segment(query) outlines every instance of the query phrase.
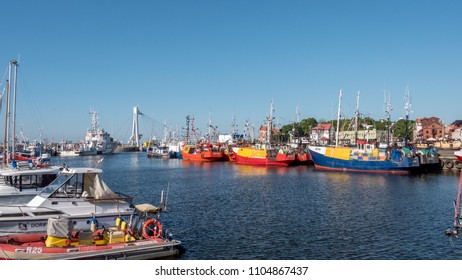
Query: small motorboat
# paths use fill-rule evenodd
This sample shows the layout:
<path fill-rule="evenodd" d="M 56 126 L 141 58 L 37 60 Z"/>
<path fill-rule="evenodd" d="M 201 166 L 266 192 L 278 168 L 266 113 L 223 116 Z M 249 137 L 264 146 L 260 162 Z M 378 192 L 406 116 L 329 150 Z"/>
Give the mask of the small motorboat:
<path fill-rule="evenodd" d="M 159 220 L 159 215 L 153 217 L 148 214 L 157 213 L 159 209 L 149 204 L 137 205 L 140 212 L 131 216 L 129 222 L 120 217 L 116 219 L 113 227 L 107 228 L 98 228 L 98 220 L 94 217 L 88 221 L 88 230 L 73 231 L 73 220 L 63 216 L 48 219 L 47 233 L 37 233 L 10 235 L 0 237 L 0 259 L 57 260 L 102 259 L 157 259 L 174 258 L 182 254 L 184 250 L 180 241 L 174 240 L 168 230 L 163 230 L 162 225 Z"/>

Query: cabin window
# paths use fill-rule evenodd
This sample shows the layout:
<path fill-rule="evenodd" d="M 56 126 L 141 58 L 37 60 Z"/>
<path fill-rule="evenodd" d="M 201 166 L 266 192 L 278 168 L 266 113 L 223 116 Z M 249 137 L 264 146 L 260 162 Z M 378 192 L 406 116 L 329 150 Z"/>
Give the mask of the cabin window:
<path fill-rule="evenodd" d="M 30 175 L 8 176 L 3 176 L 3 180 L 6 185 L 8 185 L 21 188 L 24 187 L 44 187 L 51 183 L 57 176 L 56 174 L 45 174 L 43 175 Z"/>
<path fill-rule="evenodd" d="M 60 197 L 63 196 L 67 197 L 68 196 L 74 196 L 78 195 L 79 196 L 81 195 L 83 191 L 82 176 L 79 176 L 79 174 L 74 174 L 70 179 L 66 181 L 66 183 L 61 186 L 58 190 L 56 194 Z"/>

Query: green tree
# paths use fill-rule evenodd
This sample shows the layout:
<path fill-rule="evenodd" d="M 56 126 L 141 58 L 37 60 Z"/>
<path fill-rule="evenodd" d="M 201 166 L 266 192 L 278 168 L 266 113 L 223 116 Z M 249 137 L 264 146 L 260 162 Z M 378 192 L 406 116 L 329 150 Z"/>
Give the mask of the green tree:
<path fill-rule="evenodd" d="M 415 121 L 411 120 L 410 119 L 407 123 L 407 135 L 406 132 L 406 122 L 404 119 L 400 119 L 402 120 L 397 121 L 394 126 L 394 136 L 398 138 L 400 142 L 401 141 L 405 139 L 403 138 L 407 138 L 410 141 L 414 140 L 413 139 L 413 134 L 412 132 L 415 126 Z"/>
<path fill-rule="evenodd" d="M 301 136 L 306 136 L 310 134 L 312 129 L 318 125 L 318 121 L 314 118 L 306 118 L 308 119 L 303 119 L 300 123 Z"/>

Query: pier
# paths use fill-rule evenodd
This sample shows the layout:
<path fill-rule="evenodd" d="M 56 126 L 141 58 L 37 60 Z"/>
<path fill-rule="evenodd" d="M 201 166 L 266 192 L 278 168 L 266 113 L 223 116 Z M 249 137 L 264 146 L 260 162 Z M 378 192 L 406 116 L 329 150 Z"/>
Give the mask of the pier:
<path fill-rule="evenodd" d="M 441 149 L 443 150 L 438 150 L 440 161 L 440 166 L 441 166 L 443 170 L 449 170 L 460 171 L 462 167 L 462 162 L 458 161 L 457 158 L 453 155 L 456 150 L 452 149 Z"/>

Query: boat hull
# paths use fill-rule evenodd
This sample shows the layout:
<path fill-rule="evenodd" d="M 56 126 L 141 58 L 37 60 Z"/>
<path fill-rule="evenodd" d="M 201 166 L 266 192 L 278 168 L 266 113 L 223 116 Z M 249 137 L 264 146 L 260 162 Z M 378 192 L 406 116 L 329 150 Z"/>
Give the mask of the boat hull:
<path fill-rule="evenodd" d="M 462 150 L 454 152 L 455 157 L 461 162 L 462 162 Z"/>
<path fill-rule="evenodd" d="M 419 166 L 418 158 L 411 158 L 405 157 L 399 161 L 390 159 L 374 160 L 352 159 L 343 159 L 324 155 L 326 152 L 326 147 L 310 147 L 310 153 L 316 169 L 321 170 L 330 170 L 335 171 L 356 172 L 382 173 L 397 174 L 408 174 L 413 171 L 418 170 Z"/>
<path fill-rule="evenodd" d="M 4 236 L 6 235 L 32 233 L 34 234 L 46 232 L 47 230 L 48 219 L 56 216 L 59 214 L 44 214 L 44 215 L 32 217 L 30 216 L 24 216 L 17 218 L 10 218 L 4 217 L 0 218 L 0 236 Z M 94 218 L 96 218 L 100 227 L 105 227 L 107 228 L 113 226 L 115 219 L 119 217 L 125 220 L 129 220 L 133 212 L 125 212 L 121 211 L 120 215 L 116 212 L 109 214 L 92 214 L 89 209 L 88 214 L 74 215 L 63 215 L 67 217 L 71 217 L 74 223 L 74 229 L 78 231 L 88 229 L 88 221 Z"/>
<path fill-rule="evenodd" d="M 235 160 L 236 164 L 241 164 L 263 166 L 290 166 L 296 164 L 296 159 L 295 155 L 290 155 L 279 153 L 273 156 L 269 156 L 266 150 L 262 149 L 258 149 L 250 148 L 245 147 L 245 148 L 233 148 Z"/>
<path fill-rule="evenodd" d="M 313 163 L 311 156 L 312 155 L 308 152 L 305 152 L 301 153 L 297 153 L 296 158 L 296 163 L 300 165 L 308 165 Z"/>

